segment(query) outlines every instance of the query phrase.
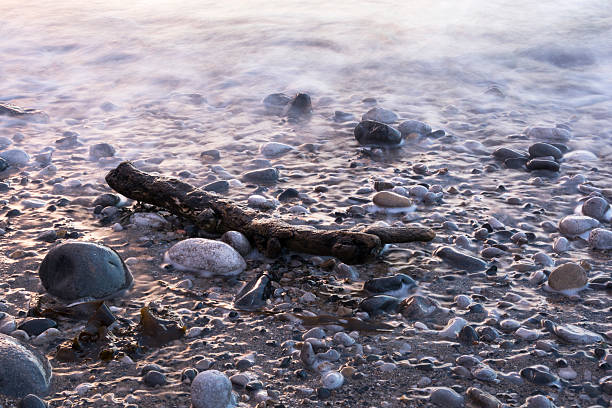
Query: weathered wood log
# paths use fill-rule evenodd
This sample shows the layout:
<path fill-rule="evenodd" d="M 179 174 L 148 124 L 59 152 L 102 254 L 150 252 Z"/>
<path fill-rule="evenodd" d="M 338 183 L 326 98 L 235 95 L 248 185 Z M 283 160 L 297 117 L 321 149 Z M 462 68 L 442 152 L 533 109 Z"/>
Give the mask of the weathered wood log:
<path fill-rule="evenodd" d="M 429 241 L 435 237 L 435 233 L 429 228 L 417 227 L 406 227 L 396 232 L 394 228 L 374 228 L 367 232 L 343 230 L 319 230 L 306 226 L 291 225 L 262 213 L 242 207 L 213 193 L 208 192 L 176 179 L 152 175 L 139 171 L 130 162 L 123 162 L 107 174 L 106 180 L 110 187 L 126 197 L 163 208 L 177 215 L 187 218 L 200 228 L 208 232 L 217 233 L 233 230 L 242 232 L 255 246 L 267 256 L 272 257 L 279 256 L 283 248 L 298 252 L 335 257 L 346 263 L 354 264 L 366 262 L 379 254 L 385 242 L 398 242 L 398 237 L 404 237 L 402 242 L 417 241 Z"/>

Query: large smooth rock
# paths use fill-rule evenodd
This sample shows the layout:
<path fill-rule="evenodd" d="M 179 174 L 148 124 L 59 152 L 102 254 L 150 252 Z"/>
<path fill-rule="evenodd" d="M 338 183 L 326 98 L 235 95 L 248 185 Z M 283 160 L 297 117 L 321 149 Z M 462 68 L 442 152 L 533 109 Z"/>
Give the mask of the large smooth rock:
<path fill-rule="evenodd" d="M 166 253 L 165 260 L 179 270 L 194 272 L 205 277 L 209 277 L 214 275 L 227 276 L 233 276 L 242 272 L 246 267 L 246 263 L 240 254 L 233 248 L 224 242 L 200 238 L 191 238 L 179 242 L 170 248 Z"/>
<path fill-rule="evenodd" d="M 195 377 L 191 385 L 191 401 L 194 408 L 227 408 L 235 405 L 234 399 L 232 395 L 232 384 L 228 377 L 216 370 L 208 370 L 200 373 Z"/>
<path fill-rule="evenodd" d="M 580 265 L 573 263 L 566 263 L 554 269 L 549 276 L 548 283 L 551 288 L 559 291 L 564 290 L 580 288 L 586 285 L 588 280 L 586 272 Z"/>
<path fill-rule="evenodd" d="M 355 127 L 354 132 L 355 139 L 362 145 L 400 146 L 403 137 L 399 131 L 383 123 L 367 120 L 361 122 Z"/>
<path fill-rule="evenodd" d="M 51 294 L 59 298 L 71 301 L 83 298 L 106 298 L 115 295 L 131 286 L 133 281 L 132 275 L 120 256 L 112 249 L 105 246 L 87 242 L 68 241 L 51 249 L 42 262 L 39 269 L 39 276 L 44 287 Z"/>
<path fill-rule="evenodd" d="M 569 215 L 560 220 L 559 225 L 559 230 L 562 234 L 567 236 L 572 237 L 578 236 L 590 230 L 599 226 L 599 222 L 595 219 L 587 216 Z"/>
<path fill-rule="evenodd" d="M 22 397 L 28 394 L 44 395 L 48 392 L 52 375 L 52 368 L 45 356 L 14 338 L 6 335 L 0 334 L 0 393 L 12 397 Z"/>
<path fill-rule="evenodd" d="M 451 266 L 470 272 L 475 272 L 484 270 L 486 267 L 486 263 L 479 259 L 458 251 L 451 247 L 443 246 L 438 248 L 434 251 L 433 255 L 442 259 Z"/>
<path fill-rule="evenodd" d="M 20 149 L 14 149 L 8 150 L 0 153 L 0 158 L 4 159 L 10 166 L 18 167 L 22 167 L 28 164 L 30 160 L 30 156 L 24 151 Z"/>
<path fill-rule="evenodd" d="M 373 203 L 381 207 L 396 208 L 400 208 L 409 207 L 413 205 L 412 200 L 408 198 L 398 194 L 388 191 L 382 191 L 375 194 L 373 198 Z"/>

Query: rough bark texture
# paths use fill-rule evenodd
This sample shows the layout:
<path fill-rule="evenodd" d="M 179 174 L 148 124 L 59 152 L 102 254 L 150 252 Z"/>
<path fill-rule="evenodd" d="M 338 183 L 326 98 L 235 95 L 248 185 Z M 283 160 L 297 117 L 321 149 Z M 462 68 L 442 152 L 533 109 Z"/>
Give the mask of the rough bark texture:
<path fill-rule="evenodd" d="M 291 225 L 253 210 L 243 208 L 215 194 L 207 192 L 176 179 L 150 175 L 138 170 L 129 162 L 123 162 L 107 174 L 106 179 L 108 185 L 121 194 L 132 199 L 162 207 L 175 214 L 189 219 L 202 229 L 215 234 L 233 230 L 242 232 L 261 251 L 268 257 L 277 257 L 284 247 L 297 252 L 336 257 L 344 262 L 353 264 L 366 262 L 381 252 L 382 244 L 393 242 L 429 241 L 436 236 L 432 229 L 420 227 L 386 228 L 377 227 L 363 232 L 344 230 L 317 230 L 310 227 Z"/>

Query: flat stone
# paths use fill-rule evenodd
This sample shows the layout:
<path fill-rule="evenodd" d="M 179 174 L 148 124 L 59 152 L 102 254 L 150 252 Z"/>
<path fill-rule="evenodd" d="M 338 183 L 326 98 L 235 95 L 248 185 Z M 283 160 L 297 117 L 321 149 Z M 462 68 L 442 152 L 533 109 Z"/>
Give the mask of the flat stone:
<path fill-rule="evenodd" d="M 432 255 L 439 257 L 452 266 L 469 272 L 476 272 L 486 269 L 486 263 L 479 259 L 458 251 L 451 247 L 445 246 L 437 248 Z"/>
<path fill-rule="evenodd" d="M 88 297 L 99 299 L 113 296 L 130 287 L 133 281 L 132 275 L 120 256 L 113 249 L 100 245 L 87 242 L 67 241 L 51 249 L 43 260 L 39 268 L 39 276 L 44 287 L 51 294 L 59 298 L 70 301 Z"/>
<path fill-rule="evenodd" d="M 179 270 L 194 272 L 204 277 L 210 277 L 214 275 L 227 276 L 234 276 L 240 274 L 246 267 L 246 263 L 240 254 L 233 248 L 224 242 L 200 238 L 190 238 L 177 243 L 168 250 L 165 255 L 165 261 L 169 263 Z"/>
<path fill-rule="evenodd" d="M 559 291 L 564 290 L 584 287 L 588 280 L 586 272 L 580 265 L 573 263 L 566 263 L 554 269 L 549 276 L 548 283 L 551 288 Z"/>
<path fill-rule="evenodd" d="M 52 369 L 46 357 L 34 349 L 7 335 L 0 334 L 0 380 L 0 393 L 7 396 L 20 398 L 28 394 L 44 395 L 48 392 L 52 375 Z"/>

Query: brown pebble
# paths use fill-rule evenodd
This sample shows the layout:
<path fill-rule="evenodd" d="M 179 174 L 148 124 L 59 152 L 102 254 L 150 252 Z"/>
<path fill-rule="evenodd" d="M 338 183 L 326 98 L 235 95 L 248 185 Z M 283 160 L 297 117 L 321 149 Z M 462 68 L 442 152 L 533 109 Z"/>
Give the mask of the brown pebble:
<path fill-rule="evenodd" d="M 563 290 L 583 287 L 587 282 L 587 275 L 585 270 L 580 265 L 573 263 L 566 263 L 553 270 L 549 276 L 548 283 L 551 288 L 555 290 Z"/>

